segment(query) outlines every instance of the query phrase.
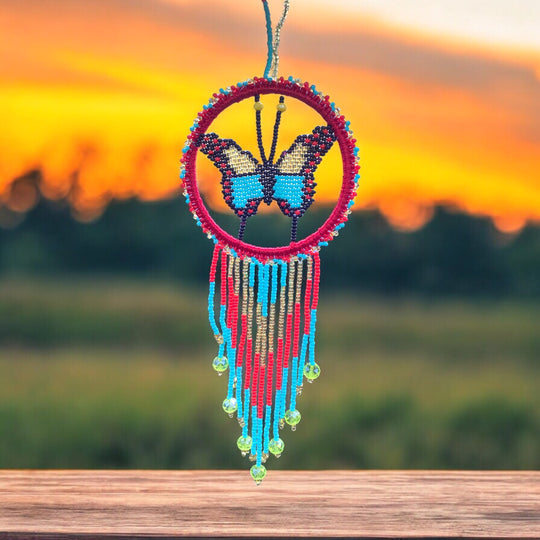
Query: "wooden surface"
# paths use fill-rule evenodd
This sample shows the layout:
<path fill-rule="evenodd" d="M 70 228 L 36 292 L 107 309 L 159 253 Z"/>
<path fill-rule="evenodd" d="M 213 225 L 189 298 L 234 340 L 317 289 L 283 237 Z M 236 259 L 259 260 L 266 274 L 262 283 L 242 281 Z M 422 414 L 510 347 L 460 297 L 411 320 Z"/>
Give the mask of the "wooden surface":
<path fill-rule="evenodd" d="M 246 471 L 0 471 L 0 539 L 75 539 L 223 537 L 281 537 L 285 536 L 379 538 L 540 538 L 540 472 L 430 472 L 356 471 L 295 472 L 270 470 L 262 486 L 256 487 Z"/>

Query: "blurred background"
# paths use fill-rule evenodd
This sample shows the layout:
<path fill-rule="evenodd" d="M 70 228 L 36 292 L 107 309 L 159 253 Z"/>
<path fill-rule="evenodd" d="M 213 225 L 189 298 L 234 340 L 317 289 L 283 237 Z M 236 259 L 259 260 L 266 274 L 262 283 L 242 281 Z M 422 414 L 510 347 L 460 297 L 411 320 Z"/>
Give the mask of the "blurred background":
<path fill-rule="evenodd" d="M 409 468 L 534 469 L 540 467 L 540 28 L 540 3 L 535 0 L 411 0 L 405 3 L 392 0 L 294 0 L 282 34 L 280 73 L 301 78 L 328 92 L 351 122 L 362 155 L 362 185 L 350 223 L 323 253 L 317 355 L 324 375 L 299 398 L 303 419 L 295 434 L 282 433 L 288 449 L 270 468 Z M 196 227 L 179 193 L 179 153 L 194 117 L 215 90 L 262 73 L 267 52 L 261 1 L 159 0 L 0 0 L 0 467 L 79 468 L 247 468 L 235 447 L 239 427 L 220 410 L 226 383 L 210 368 L 216 347 L 206 319 L 206 289 L 212 246 Z M 334 200 L 324 191 L 302 221 L 307 231 L 326 215 Z M 263 242 L 273 214 L 254 217 L 249 233 Z M 283 2 L 268 0 L 276 23 Z M 242 127 L 231 119 L 232 135 Z M 223 223 L 234 223 L 230 215 L 222 214 Z"/>

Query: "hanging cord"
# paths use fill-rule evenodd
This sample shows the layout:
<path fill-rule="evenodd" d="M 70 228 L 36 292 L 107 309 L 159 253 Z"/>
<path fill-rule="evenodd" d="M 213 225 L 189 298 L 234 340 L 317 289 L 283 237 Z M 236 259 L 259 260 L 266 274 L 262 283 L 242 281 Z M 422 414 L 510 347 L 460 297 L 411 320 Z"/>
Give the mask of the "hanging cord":
<path fill-rule="evenodd" d="M 267 60 L 264 72 L 264 77 L 267 78 L 272 67 L 273 61 L 273 36 L 271 18 L 270 11 L 267 0 L 262 0 L 264 10 L 265 14 L 266 30 L 267 34 Z"/>
<path fill-rule="evenodd" d="M 270 11 L 267 0 L 262 0 L 265 16 L 267 39 L 267 60 L 264 72 L 264 77 L 266 78 L 270 77 L 275 79 L 277 75 L 279 63 L 279 56 L 278 52 L 280 41 L 280 34 L 289 10 L 290 0 L 284 0 L 283 11 L 274 31 L 272 31 L 272 27 Z"/>
<path fill-rule="evenodd" d="M 276 26 L 274 33 L 273 50 L 272 73 L 272 78 L 277 78 L 277 75 L 279 63 L 279 56 L 278 52 L 280 41 L 280 37 L 281 31 L 287 16 L 288 15 L 290 0 L 284 0 L 283 12 Z"/>

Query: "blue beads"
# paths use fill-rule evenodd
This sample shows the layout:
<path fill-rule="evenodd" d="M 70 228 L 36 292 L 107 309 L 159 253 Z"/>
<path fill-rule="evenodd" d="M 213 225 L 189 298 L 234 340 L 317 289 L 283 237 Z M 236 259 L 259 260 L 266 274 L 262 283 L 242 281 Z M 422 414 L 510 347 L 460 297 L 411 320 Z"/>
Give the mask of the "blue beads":
<path fill-rule="evenodd" d="M 310 335 L 309 342 L 309 364 L 313 365 L 315 362 L 315 336 L 316 330 L 317 310 L 312 308 L 311 313 Z"/>
<path fill-rule="evenodd" d="M 278 271 L 279 267 L 278 266 L 274 264 L 275 265 L 271 265 L 271 291 L 270 300 L 271 304 L 276 304 L 277 294 L 277 283 Z"/>
<path fill-rule="evenodd" d="M 217 325 L 215 318 L 214 304 L 215 290 L 215 282 L 213 281 L 209 284 L 208 307 L 209 321 L 214 335 L 218 335 L 221 333 Z"/>
<path fill-rule="evenodd" d="M 220 307 L 220 312 L 219 319 L 221 327 L 223 331 L 223 335 L 226 340 L 226 305 L 222 304 Z"/>
<path fill-rule="evenodd" d="M 297 385 L 300 386 L 302 385 L 303 376 L 303 372 L 306 358 L 309 340 L 309 334 L 304 334 L 302 338 L 301 348 L 297 373 Z"/>
<path fill-rule="evenodd" d="M 248 434 L 249 414 L 250 408 L 250 389 L 245 387 L 244 392 L 244 418 L 243 416 L 244 423 L 242 427 L 242 435 L 247 438 Z"/>
<path fill-rule="evenodd" d="M 251 452 L 256 458 L 256 463 L 261 466 L 262 460 L 262 419 L 258 418 L 257 413 L 257 406 L 253 405 L 251 408 L 252 426 L 252 430 L 253 446 Z"/>
<path fill-rule="evenodd" d="M 291 385 L 290 406 L 291 410 L 296 408 L 296 396 L 297 380 L 298 358 L 293 356 L 292 362 Z"/>
<path fill-rule="evenodd" d="M 230 177 L 230 181 L 232 185 L 231 189 L 232 195 L 232 200 L 235 207 L 241 209 L 245 208 L 247 206 L 250 199 L 257 199 L 263 197 L 263 190 L 260 181 L 260 175 L 247 175 L 245 176 Z"/>
<path fill-rule="evenodd" d="M 291 175 L 275 175 L 274 194 L 274 198 L 284 200 L 293 208 L 300 208 L 302 205 L 302 189 L 304 185 L 305 177 L 299 175 L 295 176 Z"/>
<path fill-rule="evenodd" d="M 263 450 L 263 454 L 268 454 L 270 426 L 271 424 L 271 405 L 266 405 L 264 428 Z"/>
<path fill-rule="evenodd" d="M 236 392 L 235 394 L 238 405 L 238 417 L 240 420 L 243 416 L 242 403 L 242 395 L 241 391 L 242 381 L 242 366 L 238 366 L 236 369 Z"/>
<path fill-rule="evenodd" d="M 287 282 L 288 265 L 286 262 L 282 261 L 281 262 L 281 277 L 280 286 L 285 289 Z"/>
<path fill-rule="evenodd" d="M 284 417 L 286 406 L 285 408 L 286 396 L 286 392 L 288 381 L 289 368 L 287 367 L 288 368 L 283 368 L 282 389 L 281 395 L 280 398 L 280 412 L 279 417 L 280 419 Z"/>
<path fill-rule="evenodd" d="M 235 368 L 236 362 L 236 349 L 231 347 L 228 348 L 228 353 L 230 361 L 231 368 L 229 372 L 228 389 L 227 397 L 232 398 L 234 391 L 234 387 L 236 372 Z"/>
<path fill-rule="evenodd" d="M 255 283 L 255 269 L 258 263 L 252 260 L 250 263 L 249 268 L 249 287 L 254 287 Z"/>
<path fill-rule="evenodd" d="M 266 264 L 262 264 L 258 263 L 259 277 L 259 285 L 258 289 L 257 302 L 262 304 L 262 316 L 268 316 L 268 298 L 269 278 L 269 274 L 270 266 Z"/>

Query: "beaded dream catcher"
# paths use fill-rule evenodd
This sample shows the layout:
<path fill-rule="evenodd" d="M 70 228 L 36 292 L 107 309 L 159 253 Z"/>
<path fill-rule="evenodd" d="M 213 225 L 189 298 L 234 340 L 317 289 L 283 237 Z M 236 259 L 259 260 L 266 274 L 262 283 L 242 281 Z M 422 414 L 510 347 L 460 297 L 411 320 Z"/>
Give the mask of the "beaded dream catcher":
<path fill-rule="evenodd" d="M 268 58 L 263 78 L 256 77 L 221 90 L 213 95 L 195 120 L 183 150 L 180 176 L 183 182 L 185 198 L 197 224 L 214 244 L 209 280 L 208 310 L 210 325 L 219 347 L 212 367 L 220 375 L 228 371 L 227 393 L 222 405 L 224 412 L 238 419 L 241 430 L 237 443 L 238 449 L 253 462 L 250 474 L 258 485 L 266 475 L 265 463 L 270 454 L 279 457 L 286 447 L 279 432 L 287 423 L 293 431 L 302 418 L 296 404 L 304 381 L 312 382 L 319 377 L 321 370 L 315 359 L 315 340 L 320 274 L 319 250 L 335 237 L 344 226 L 353 204 L 359 179 L 358 150 L 348 123 L 333 102 L 314 86 L 294 78 L 277 77 L 280 32 L 288 11 L 289 1 L 285 0 L 281 18 L 273 32 L 267 0 L 263 0 L 268 40 Z M 343 170 L 338 200 L 330 215 L 318 230 L 301 239 L 296 238 L 298 222 L 314 202 L 316 193 L 316 170 L 333 146 L 339 147 Z M 208 130 L 214 120 L 231 105 L 252 98 L 259 159 L 231 139 L 222 137 Z M 196 163 L 200 154 L 218 170 L 223 200 L 239 219 L 237 236 L 230 235 L 214 221 L 202 199 L 197 178 Z M 243 241 L 246 228 L 262 206 L 275 205 L 290 221 L 290 242 L 278 247 L 263 247 Z M 301 134 L 283 151 L 277 154 L 278 132 L 290 99 L 301 101 L 321 116 L 323 121 L 306 134 Z M 263 143 L 261 120 L 264 98 L 269 95 L 278 96 L 272 140 L 268 153 Z"/>

